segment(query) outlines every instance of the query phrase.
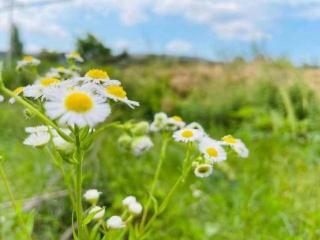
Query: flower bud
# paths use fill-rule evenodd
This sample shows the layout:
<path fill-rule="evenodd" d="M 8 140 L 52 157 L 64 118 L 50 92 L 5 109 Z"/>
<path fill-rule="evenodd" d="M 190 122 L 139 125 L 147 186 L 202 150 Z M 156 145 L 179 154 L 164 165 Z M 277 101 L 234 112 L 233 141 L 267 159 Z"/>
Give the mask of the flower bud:
<path fill-rule="evenodd" d="M 137 136 L 141 136 L 147 134 L 149 130 L 149 123 L 145 121 L 143 121 L 138 123 L 133 127 L 132 132 L 133 134 Z"/>

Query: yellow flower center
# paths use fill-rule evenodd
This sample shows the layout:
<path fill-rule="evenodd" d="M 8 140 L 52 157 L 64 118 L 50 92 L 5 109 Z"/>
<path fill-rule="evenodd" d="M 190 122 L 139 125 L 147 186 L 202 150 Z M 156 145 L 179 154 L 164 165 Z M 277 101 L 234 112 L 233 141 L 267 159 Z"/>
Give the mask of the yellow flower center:
<path fill-rule="evenodd" d="M 74 51 L 70 53 L 70 56 L 75 57 L 80 57 L 80 54 L 78 52 Z"/>
<path fill-rule="evenodd" d="M 193 131 L 189 130 L 185 130 L 182 132 L 182 136 L 185 138 L 189 138 L 193 137 L 194 133 L 193 135 Z"/>
<path fill-rule="evenodd" d="M 94 104 L 92 99 L 90 96 L 83 92 L 76 92 L 69 94 L 66 98 L 64 103 L 67 110 L 72 111 L 79 113 L 84 113 L 92 109 L 93 105 Z"/>
<path fill-rule="evenodd" d="M 237 141 L 233 136 L 229 135 L 225 136 L 221 139 L 225 142 L 231 144 L 235 144 Z"/>
<path fill-rule="evenodd" d="M 34 58 L 31 56 L 24 56 L 22 60 L 25 61 L 29 62 L 33 60 Z"/>
<path fill-rule="evenodd" d="M 171 117 L 171 119 L 177 122 L 182 122 L 183 121 L 181 117 L 179 116 L 175 116 Z"/>
<path fill-rule="evenodd" d="M 48 86 L 52 84 L 55 84 L 60 82 L 60 80 L 56 78 L 43 78 L 45 79 L 41 79 L 40 84 L 43 86 Z"/>
<path fill-rule="evenodd" d="M 211 147 L 210 147 L 206 149 L 207 154 L 211 157 L 217 157 L 218 156 L 218 152 L 215 148 Z"/>
<path fill-rule="evenodd" d="M 91 69 L 93 70 L 89 70 L 85 75 L 87 77 L 89 77 L 95 79 L 109 79 L 109 77 L 107 73 L 108 72 L 106 72 L 102 70 L 96 69 Z"/>
<path fill-rule="evenodd" d="M 105 90 L 106 90 L 107 93 L 116 97 L 121 98 L 121 99 L 126 98 L 127 94 L 125 90 L 124 90 L 122 86 L 114 85 L 109 85 L 111 86 L 107 86 Z"/>
<path fill-rule="evenodd" d="M 20 87 L 16 88 L 13 92 L 15 95 L 19 95 L 21 92 L 22 94 L 22 92 L 24 89 L 24 87 Z"/>

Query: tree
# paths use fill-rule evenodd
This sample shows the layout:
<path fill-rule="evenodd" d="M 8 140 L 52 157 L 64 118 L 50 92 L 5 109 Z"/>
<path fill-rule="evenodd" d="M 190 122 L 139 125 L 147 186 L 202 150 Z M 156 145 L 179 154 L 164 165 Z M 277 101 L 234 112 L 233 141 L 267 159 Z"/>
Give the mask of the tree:
<path fill-rule="evenodd" d="M 87 34 L 87 36 L 83 39 L 78 39 L 77 42 L 77 48 L 78 52 L 84 57 L 85 60 L 92 61 L 98 64 L 104 64 L 111 60 L 112 58 L 112 53 L 110 48 L 108 48 L 92 34 Z"/>
<path fill-rule="evenodd" d="M 20 36 L 18 28 L 15 24 L 12 29 L 12 30 L 10 38 L 10 48 L 11 58 L 14 59 L 20 58 L 23 54 L 23 44 L 20 39 Z"/>

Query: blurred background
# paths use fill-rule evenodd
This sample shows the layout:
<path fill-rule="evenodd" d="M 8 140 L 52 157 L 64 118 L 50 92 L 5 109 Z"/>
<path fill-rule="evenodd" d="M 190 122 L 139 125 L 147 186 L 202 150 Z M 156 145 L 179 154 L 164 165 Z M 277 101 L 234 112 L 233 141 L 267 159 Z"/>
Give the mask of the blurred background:
<path fill-rule="evenodd" d="M 151 239 L 205 239 L 320 239 L 320 190 L 318 186 L 320 169 L 319 99 L 320 81 L 319 57 L 320 49 L 320 1 L 315 0 L 86 0 L 0 0 L 0 59 L 5 62 L 4 80 L 11 89 L 34 81 L 30 75 L 15 72 L 16 61 L 24 55 L 32 55 L 42 60 L 40 73 L 44 73 L 51 67 L 57 67 L 65 64 L 64 54 L 76 49 L 84 58 L 83 72 L 93 67 L 105 69 L 112 78 L 122 80 L 128 91 L 129 98 L 141 102 L 141 107 L 134 111 L 122 106 L 114 110 L 112 119 L 127 120 L 131 118 L 152 120 L 154 112 L 164 111 L 171 115 L 181 115 L 187 122 L 196 121 L 202 124 L 214 138 L 219 138 L 229 133 L 242 139 L 249 147 L 252 155 L 244 161 L 233 156 L 224 168 L 217 167 L 214 176 L 204 180 L 191 178 L 158 223 L 156 232 Z M 7 159 L 5 166 L 18 198 L 25 200 L 25 208 L 35 217 L 34 230 L 36 239 L 59 239 L 70 225 L 70 203 L 62 196 L 63 186 L 60 178 L 45 152 L 28 148 L 21 143 L 25 136 L 23 127 L 38 123 L 35 119 L 27 121 L 23 118 L 22 108 L 5 102 L 0 105 L 0 151 Z M 114 140 L 120 135 L 115 130 L 102 136 L 87 156 L 86 188 L 95 187 L 104 192 L 103 201 L 106 206 L 117 205 L 123 196 L 134 194 L 141 198 L 145 195 L 159 152 L 159 139 L 155 139 L 155 149 L 138 159 L 118 150 Z M 0 240 L 17 239 L 16 220 L 7 203 L 7 198 L 0 181 Z M 158 195 L 163 197 L 165 188 L 175 178 L 183 153 L 181 146 L 170 146 L 169 154 Z"/>

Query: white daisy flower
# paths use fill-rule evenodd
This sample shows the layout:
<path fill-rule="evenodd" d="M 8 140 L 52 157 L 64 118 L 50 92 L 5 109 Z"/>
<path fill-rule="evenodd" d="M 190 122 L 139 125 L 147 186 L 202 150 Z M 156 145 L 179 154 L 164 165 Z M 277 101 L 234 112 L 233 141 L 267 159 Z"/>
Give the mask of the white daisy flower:
<path fill-rule="evenodd" d="M 103 82 L 109 80 L 110 80 L 109 76 L 106 71 L 105 71 L 98 69 L 93 69 L 89 70 L 85 75 L 85 79 L 86 78 L 89 80 L 99 82 Z"/>
<path fill-rule="evenodd" d="M 200 164 L 195 168 L 194 172 L 195 176 L 200 177 L 198 178 L 203 178 L 207 177 L 211 175 L 213 171 L 212 165 L 210 164 Z"/>
<path fill-rule="evenodd" d="M 154 119 L 150 126 L 150 131 L 155 132 L 157 132 L 163 129 L 164 129 L 167 124 L 168 120 L 168 117 L 166 113 L 161 112 L 154 114 Z"/>
<path fill-rule="evenodd" d="M 139 156 L 153 147 L 153 143 L 149 136 L 142 136 L 140 137 L 138 137 L 134 138 L 131 144 L 131 146 L 133 153 L 135 156 Z"/>
<path fill-rule="evenodd" d="M 24 87 L 17 87 L 14 91 L 13 89 L 13 93 L 17 96 L 21 94 L 24 90 Z M 16 101 L 14 97 L 12 97 L 9 99 L 9 103 L 12 104 L 16 102 L 14 101 Z"/>
<path fill-rule="evenodd" d="M 92 204 L 96 204 L 99 198 L 102 193 L 95 189 L 90 189 L 86 191 L 83 196 L 86 201 Z"/>
<path fill-rule="evenodd" d="M 222 138 L 222 142 L 226 145 L 230 146 L 241 158 L 247 158 L 249 155 L 249 151 L 245 144 L 242 141 L 242 140 L 235 138 L 231 135 L 227 135 Z"/>
<path fill-rule="evenodd" d="M 225 151 L 221 146 L 219 143 L 219 142 L 207 137 L 204 138 L 200 140 L 199 148 L 200 152 L 202 152 L 205 158 L 206 159 L 210 161 L 211 163 L 218 162 L 226 160 L 227 156 L 226 152 Z"/>
<path fill-rule="evenodd" d="M 126 206 L 127 207 L 131 204 L 136 202 L 136 197 L 132 196 L 126 196 L 128 197 L 124 198 L 122 202 L 123 206 Z"/>
<path fill-rule="evenodd" d="M 133 203 L 129 204 L 128 208 L 129 212 L 135 215 L 140 215 L 142 213 L 143 207 L 139 202 L 131 202 Z"/>
<path fill-rule="evenodd" d="M 191 123 L 186 126 L 187 128 L 191 128 L 196 129 L 202 132 L 203 136 L 206 136 L 207 135 L 204 129 L 201 125 L 202 124 L 200 124 L 196 122 L 193 122 Z"/>
<path fill-rule="evenodd" d="M 41 61 L 39 59 L 35 58 L 32 56 L 24 56 L 21 60 L 17 62 L 17 67 L 16 67 L 18 70 L 24 67 L 31 66 L 35 66 L 39 65 Z"/>
<path fill-rule="evenodd" d="M 51 92 L 48 91 L 46 94 L 47 101 L 44 106 L 47 114 L 51 119 L 57 119 L 61 125 L 67 125 L 71 126 L 76 125 L 80 127 L 88 126 L 92 127 L 99 123 L 104 121 L 108 117 L 111 112 L 111 109 L 108 103 L 106 103 L 104 99 L 99 96 L 93 94 L 91 90 L 90 85 L 83 85 L 83 86 L 71 89 L 65 89 L 55 88 L 51 89 Z"/>
<path fill-rule="evenodd" d="M 108 228 L 113 229 L 120 229 L 125 227 L 125 224 L 120 216 L 113 216 L 111 217 L 106 221 L 107 225 Z"/>
<path fill-rule="evenodd" d="M 89 212 L 89 214 L 94 214 L 93 218 L 91 218 L 95 220 L 102 219 L 104 217 L 105 213 L 105 208 L 103 208 L 99 206 L 95 206 L 91 208 Z"/>
<path fill-rule="evenodd" d="M 105 97 L 113 100 L 117 102 L 119 101 L 124 103 L 128 105 L 129 107 L 134 108 L 140 105 L 139 102 L 130 100 L 127 98 L 127 94 L 123 87 L 119 85 L 108 85 L 101 91 L 101 95 Z"/>
<path fill-rule="evenodd" d="M 59 84 L 60 82 L 60 80 L 56 78 L 43 78 L 36 81 L 35 84 L 31 85 L 25 87 L 23 91 L 25 97 L 30 97 L 36 99 L 37 99 L 44 96 L 44 89 L 50 86 Z"/>
<path fill-rule="evenodd" d="M 182 119 L 180 116 L 172 116 L 167 119 L 167 123 L 170 130 L 171 129 L 175 130 L 179 128 L 183 128 L 186 124 Z"/>
<path fill-rule="evenodd" d="M 36 147 L 41 147 L 45 145 L 49 142 L 51 137 L 49 133 L 44 131 L 42 132 L 31 133 L 24 141 L 23 144 Z"/>
<path fill-rule="evenodd" d="M 43 125 L 38 125 L 40 126 L 31 127 L 27 127 L 25 128 L 25 132 L 32 134 L 33 133 L 37 133 L 48 132 L 49 128 L 47 126 Z"/>
<path fill-rule="evenodd" d="M 73 60 L 77 62 L 81 62 L 80 63 L 84 61 L 80 54 L 76 51 L 73 51 L 69 53 L 64 56 L 69 60 Z"/>
<path fill-rule="evenodd" d="M 199 140 L 202 136 L 201 132 L 198 130 L 190 128 L 184 128 L 174 132 L 173 137 L 175 141 L 180 142 L 193 142 Z"/>
<path fill-rule="evenodd" d="M 52 77 L 60 78 L 64 79 L 68 79 L 74 77 L 79 77 L 79 74 L 77 72 L 70 69 L 68 69 L 62 66 L 58 66 L 60 67 L 52 68 L 51 68 L 47 74 L 47 76 Z"/>

